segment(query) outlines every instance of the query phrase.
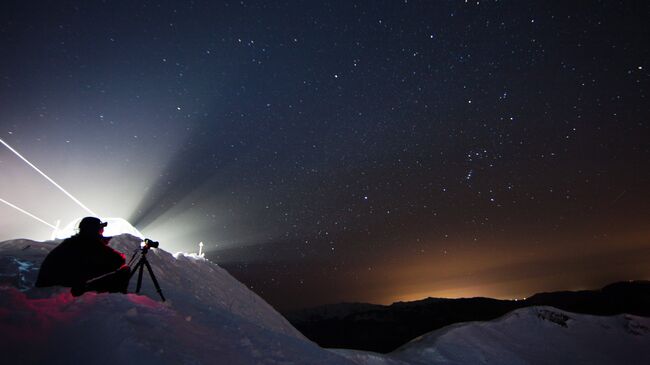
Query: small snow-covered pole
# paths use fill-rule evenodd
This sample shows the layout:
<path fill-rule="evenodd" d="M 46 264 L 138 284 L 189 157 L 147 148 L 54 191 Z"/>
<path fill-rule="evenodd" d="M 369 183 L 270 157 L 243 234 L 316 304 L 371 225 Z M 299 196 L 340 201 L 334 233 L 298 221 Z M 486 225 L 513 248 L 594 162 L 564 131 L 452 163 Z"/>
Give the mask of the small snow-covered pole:
<path fill-rule="evenodd" d="M 199 257 L 203 257 L 205 255 L 202 253 L 202 249 L 204 245 L 203 242 L 200 242 L 199 245 L 199 251 L 198 255 Z"/>

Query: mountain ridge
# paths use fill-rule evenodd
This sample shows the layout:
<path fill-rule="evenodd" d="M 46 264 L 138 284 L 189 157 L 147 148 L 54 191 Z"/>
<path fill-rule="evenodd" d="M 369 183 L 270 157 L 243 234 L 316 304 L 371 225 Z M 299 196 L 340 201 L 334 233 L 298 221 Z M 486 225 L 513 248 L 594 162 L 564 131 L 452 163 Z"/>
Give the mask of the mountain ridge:
<path fill-rule="evenodd" d="M 452 299 L 431 297 L 409 302 L 396 302 L 389 305 L 380 305 L 365 303 L 343 303 L 328 305 L 281 313 L 308 338 L 324 347 L 347 348 L 385 353 L 391 352 L 411 339 L 452 324 L 473 321 L 490 321 L 516 309 L 534 306 L 549 306 L 575 313 L 595 315 L 615 315 L 625 313 L 646 317 L 650 317 L 650 280 L 631 280 L 611 283 L 599 289 L 592 290 L 545 292 L 535 294 L 523 300 L 505 300 L 481 297 Z"/>

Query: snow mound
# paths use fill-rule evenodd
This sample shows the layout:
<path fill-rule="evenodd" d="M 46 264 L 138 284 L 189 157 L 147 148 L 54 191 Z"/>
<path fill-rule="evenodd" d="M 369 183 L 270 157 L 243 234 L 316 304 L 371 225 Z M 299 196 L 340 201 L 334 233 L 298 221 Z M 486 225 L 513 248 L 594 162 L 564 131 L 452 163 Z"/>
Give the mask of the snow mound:
<path fill-rule="evenodd" d="M 358 364 L 369 365 L 476 364 L 647 364 L 650 357 L 650 318 L 627 315 L 604 317 L 571 313 L 550 307 L 528 307 L 516 310 L 494 321 L 460 323 L 431 332 L 414 340 L 391 353 L 384 356 L 368 352 L 344 350 L 333 350 Z"/>
<path fill-rule="evenodd" d="M 323 349 L 306 339 L 269 305 L 217 265 L 197 256 L 180 254 L 175 257 L 162 249 L 153 249 L 146 254 L 168 302 L 162 303 L 145 269 L 141 295 L 105 294 L 87 293 L 77 298 L 72 297 L 66 288 L 32 288 L 42 261 L 56 243 L 14 240 L 0 243 L 0 352 L 5 363 L 38 364 L 43 363 L 68 364 L 228 364 L 351 364 L 349 360 Z M 130 257 L 140 244 L 140 239 L 129 235 L 122 235 L 112 239 L 110 245 Z M 137 280 L 133 277 L 131 293 Z"/>

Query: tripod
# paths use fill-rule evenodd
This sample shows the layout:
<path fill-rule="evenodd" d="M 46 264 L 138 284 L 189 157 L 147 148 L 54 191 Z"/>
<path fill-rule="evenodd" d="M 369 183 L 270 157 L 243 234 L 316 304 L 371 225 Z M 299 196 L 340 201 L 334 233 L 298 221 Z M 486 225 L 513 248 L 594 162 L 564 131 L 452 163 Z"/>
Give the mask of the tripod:
<path fill-rule="evenodd" d="M 155 287 L 163 302 L 165 302 L 164 296 L 150 264 L 147 259 L 146 255 L 150 248 L 149 242 L 153 242 L 145 239 L 145 246 L 139 249 L 136 249 L 133 256 L 129 262 L 129 267 L 133 263 L 137 256 L 138 250 L 140 250 L 141 254 L 140 258 L 136 265 L 135 265 L 132 270 L 129 278 L 129 282 L 137 270 L 138 274 L 138 277 L 136 289 L 135 293 L 139 293 L 141 288 L 143 272 L 145 265 L 147 269 Z M 156 246 L 157 248 L 157 241 Z"/>

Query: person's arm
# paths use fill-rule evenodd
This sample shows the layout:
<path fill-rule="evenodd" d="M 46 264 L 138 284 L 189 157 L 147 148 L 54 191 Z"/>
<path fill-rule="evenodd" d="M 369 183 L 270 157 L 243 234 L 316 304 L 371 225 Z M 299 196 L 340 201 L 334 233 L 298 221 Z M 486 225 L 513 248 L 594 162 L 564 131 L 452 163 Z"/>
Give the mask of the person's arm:
<path fill-rule="evenodd" d="M 104 252 L 103 257 L 105 258 L 105 262 L 111 267 L 111 270 L 115 270 L 119 268 L 126 263 L 126 258 L 124 254 L 108 246 L 104 246 Z"/>

